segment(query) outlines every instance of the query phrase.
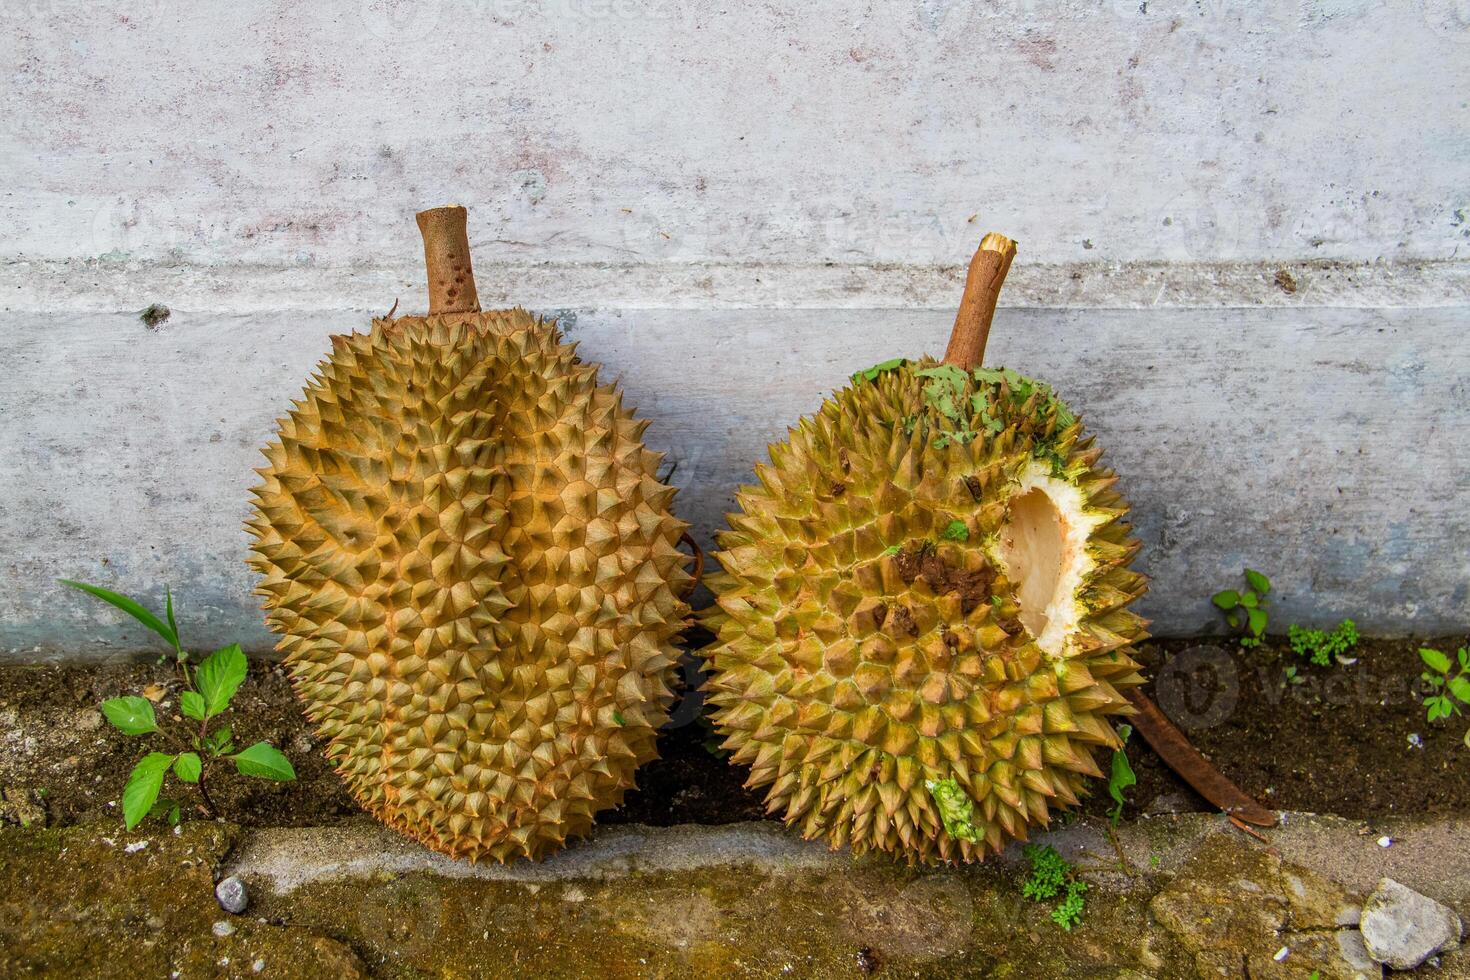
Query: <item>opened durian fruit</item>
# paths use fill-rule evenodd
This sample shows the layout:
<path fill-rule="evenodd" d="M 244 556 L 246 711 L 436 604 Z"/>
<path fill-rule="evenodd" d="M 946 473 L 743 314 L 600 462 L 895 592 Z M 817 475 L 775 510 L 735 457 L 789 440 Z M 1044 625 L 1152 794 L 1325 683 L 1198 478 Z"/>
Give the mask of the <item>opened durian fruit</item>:
<path fill-rule="evenodd" d="M 862 372 L 792 430 L 755 471 L 759 484 L 742 488 L 716 553 L 724 572 L 707 580 L 718 602 L 703 614 L 716 639 L 707 651 L 714 724 L 734 762 L 750 765 L 749 787 L 766 789 L 768 808 L 807 836 L 862 851 L 889 851 L 919 862 L 978 860 L 1080 800 L 1088 777 L 1099 777 L 1098 753 L 1121 746 L 1112 722 L 1133 711 L 1124 692 L 1143 682 L 1129 648 L 1145 637 L 1144 621 L 1125 608 L 1145 592 L 1146 580 L 1127 566 L 1139 548 L 1123 520 L 1128 508 L 1077 417 L 1044 382 L 980 365 L 999 289 L 1015 252 L 1014 241 L 991 233 L 976 252 L 945 359 L 891 360 Z"/>
<path fill-rule="evenodd" d="M 675 491 L 655 476 L 661 457 L 643 446 L 643 429 L 613 385 L 599 385 L 596 366 L 580 362 L 553 324 L 519 309 L 481 312 L 473 277 L 463 207 L 446 207 L 420 213 L 431 299 L 429 315 L 376 318 L 369 333 L 338 337 L 267 448 L 249 531 L 265 609 L 296 691 L 353 797 L 384 823 L 448 855 L 500 860 L 538 856 L 589 830 L 596 812 L 619 803 L 639 764 L 653 757 L 656 733 L 670 707 L 675 638 L 686 623 L 687 558 L 675 548 L 686 527 L 669 510 Z"/>

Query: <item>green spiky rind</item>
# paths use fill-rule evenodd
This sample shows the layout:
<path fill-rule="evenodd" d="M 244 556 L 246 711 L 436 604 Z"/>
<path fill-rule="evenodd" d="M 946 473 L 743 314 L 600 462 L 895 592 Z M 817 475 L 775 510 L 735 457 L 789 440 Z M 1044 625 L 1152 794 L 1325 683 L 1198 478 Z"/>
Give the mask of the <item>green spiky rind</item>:
<path fill-rule="evenodd" d="M 686 526 L 669 513 L 674 491 L 654 476 L 662 456 L 643 448 L 641 423 L 547 323 L 519 311 L 375 321 L 371 333 L 333 337 L 333 348 L 267 447 L 250 530 L 260 594 L 297 692 L 354 798 L 386 824 L 449 855 L 502 861 L 541 854 L 590 829 L 596 812 L 619 803 L 639 764 L 653 757 L 656 733 L 670 708 L 674 639 L 686 623 L 687 559 L 675 546 Z"/>
<path fill-rule="evenodd" d="M 824 837 L 835 847 L 903 853 L 912 862 L 975 861 L 1080 800 L 1088 778 L 1101 775 L 1094 754 L 1119 744 L 1109 719 L 1131 712 L 1123 691 L 1143 682 L 1128 648 L 1145 638 L 1144 621 L 1125 608 L 1145 591 L 1146 580 L 1126 567 L 1139 548 L 1122 519 L 1128 510 L 1079 421 L 1050 391 L 1034 383 L 1023 398 L 1009 377 L 965 377 L 958 401 L 925 396 L 937 364 L 928 358 L 865 374 L 799 423 L 756 470 L 757 485 L 742 487 L 716 556 L 725 571 L 705 578 L 718 602 L 700 615 L 717 637 L 707 651 L 715 726 L 734 761 L 750 765 L 749 787 L 766 789 L 768 808 L 810 838 Z M 1098 521 L 1087 546 L 1095 565 L 1078 592 L 1087 612 L 1060 657 L 1045 655 L 1017 620 L 1019 608 L 995 551 L 1020 474 L 1040 459 L 1085 495 L 1087 513 Z M 952 779 L 974 803 L 975 842 L 950 836 L 926 782 Z M 914 566 L 935 559 L 945 571 L 936 587 Z M 954 583 L 965 576 L 992 594 L 982 598 Z M 963 541 L 951 528 L 958 520 L 969 530 Z"/>

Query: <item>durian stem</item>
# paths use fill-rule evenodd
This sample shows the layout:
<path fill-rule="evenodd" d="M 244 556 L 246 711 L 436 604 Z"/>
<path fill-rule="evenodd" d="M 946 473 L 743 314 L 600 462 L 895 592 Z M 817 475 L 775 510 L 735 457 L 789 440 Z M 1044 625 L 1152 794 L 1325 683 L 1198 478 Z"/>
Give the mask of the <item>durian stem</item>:
<path fill-rule="evenodd" d="M 430 302 L 429 314 L 478 312 L 480 308 L 472 268 L 467 232 L 467 211 L 463 206 L 450 205 L 419 212 L 416 217 L 423 239 Z"/>
<path fill-rule="evenodd" d="M 1137 712 L 1130 719 L 1135 727 L 1160 757 L 1199 794 L 1233 818 L 1264 827 L 1274 826 L 1279 818 L 1277 814 L 1249 796 L 1232 782 L 1194 747 L 1185 736 L 1141 690 L 1129 689 L 1126 695 Z"/>
<path fill-rule="evenodd" d="M 982 364 L 986 345 L 1000 290 L 1016 252 L 1016 243 L 1003 235 L 991 231 L 985 235 L 970 264 L 965 287 L 943 362 L 968 371 Z"/>

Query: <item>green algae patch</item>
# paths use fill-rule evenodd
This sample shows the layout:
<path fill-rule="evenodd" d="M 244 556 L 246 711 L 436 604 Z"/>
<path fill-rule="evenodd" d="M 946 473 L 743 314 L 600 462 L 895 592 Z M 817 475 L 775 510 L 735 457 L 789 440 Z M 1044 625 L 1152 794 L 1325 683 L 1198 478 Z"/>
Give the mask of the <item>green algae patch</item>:
<path fill-rule="evenodd" d="M 239 831 L 231 824 L 197 822 L 182 824 L 178 832 L 126 833 L 114 825 L 91 824 L 62 829 L 0 829 L 0 976 L 119 976 L 312 975 L 346 977 L 366 976 L 352 951 L 324 936 L 224 913 L 213 895 L 216 871 L 235 845 Z M 227 923 L 226 935 L 215 934 L 216 922 Z"/>

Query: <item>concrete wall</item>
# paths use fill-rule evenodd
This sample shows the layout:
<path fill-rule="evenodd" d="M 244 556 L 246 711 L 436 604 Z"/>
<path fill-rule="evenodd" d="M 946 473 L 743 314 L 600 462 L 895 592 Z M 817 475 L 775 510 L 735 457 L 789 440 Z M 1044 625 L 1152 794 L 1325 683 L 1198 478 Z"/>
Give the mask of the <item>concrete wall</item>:
<path fill-rule="evenodd" d="M 1021 240 L 988 358 L 1051 378 L 1103 437 L 1134 506 L 1154 587 L 1145 610 L 1161 633 L 1195 632 L 1213 622 L 1206 598 L 1249 562 L 1273 574 L 1282 622 L 1352 616 L 1378 633 L 1470 629 L 1470 461 L 1460 436 L 1470 424 L 1470 165 L 1470 20 L 1453 0 L 1356 0 L 1255 4 L 1227 0 L 745 3 L 530 0 L 87 4 L 52 1 L 1 8 L 0 333 L 0 657 L 17 660 L 124 653 L 150 642 L 110 612 L 51 584 L 65 574 L 156 598 L 172 582 L 192 642 L 270 645 L 250 596 L 242 521 L 258 447 L 334 334 L 392 306 L 423 308 L 414 210 L 452 200 L 468 205 L 482 299 L 562 314 L 586 357 L 604 362 L 654 423 L 649 440 L 678 459 L 679 506 L 705 541 L 763 447 L 853 371 L 890 355 L 942 350 L 964 260 L 987 228 Z M 151 302 L 174 312 L 152 328 L 136 317 Z"/>

